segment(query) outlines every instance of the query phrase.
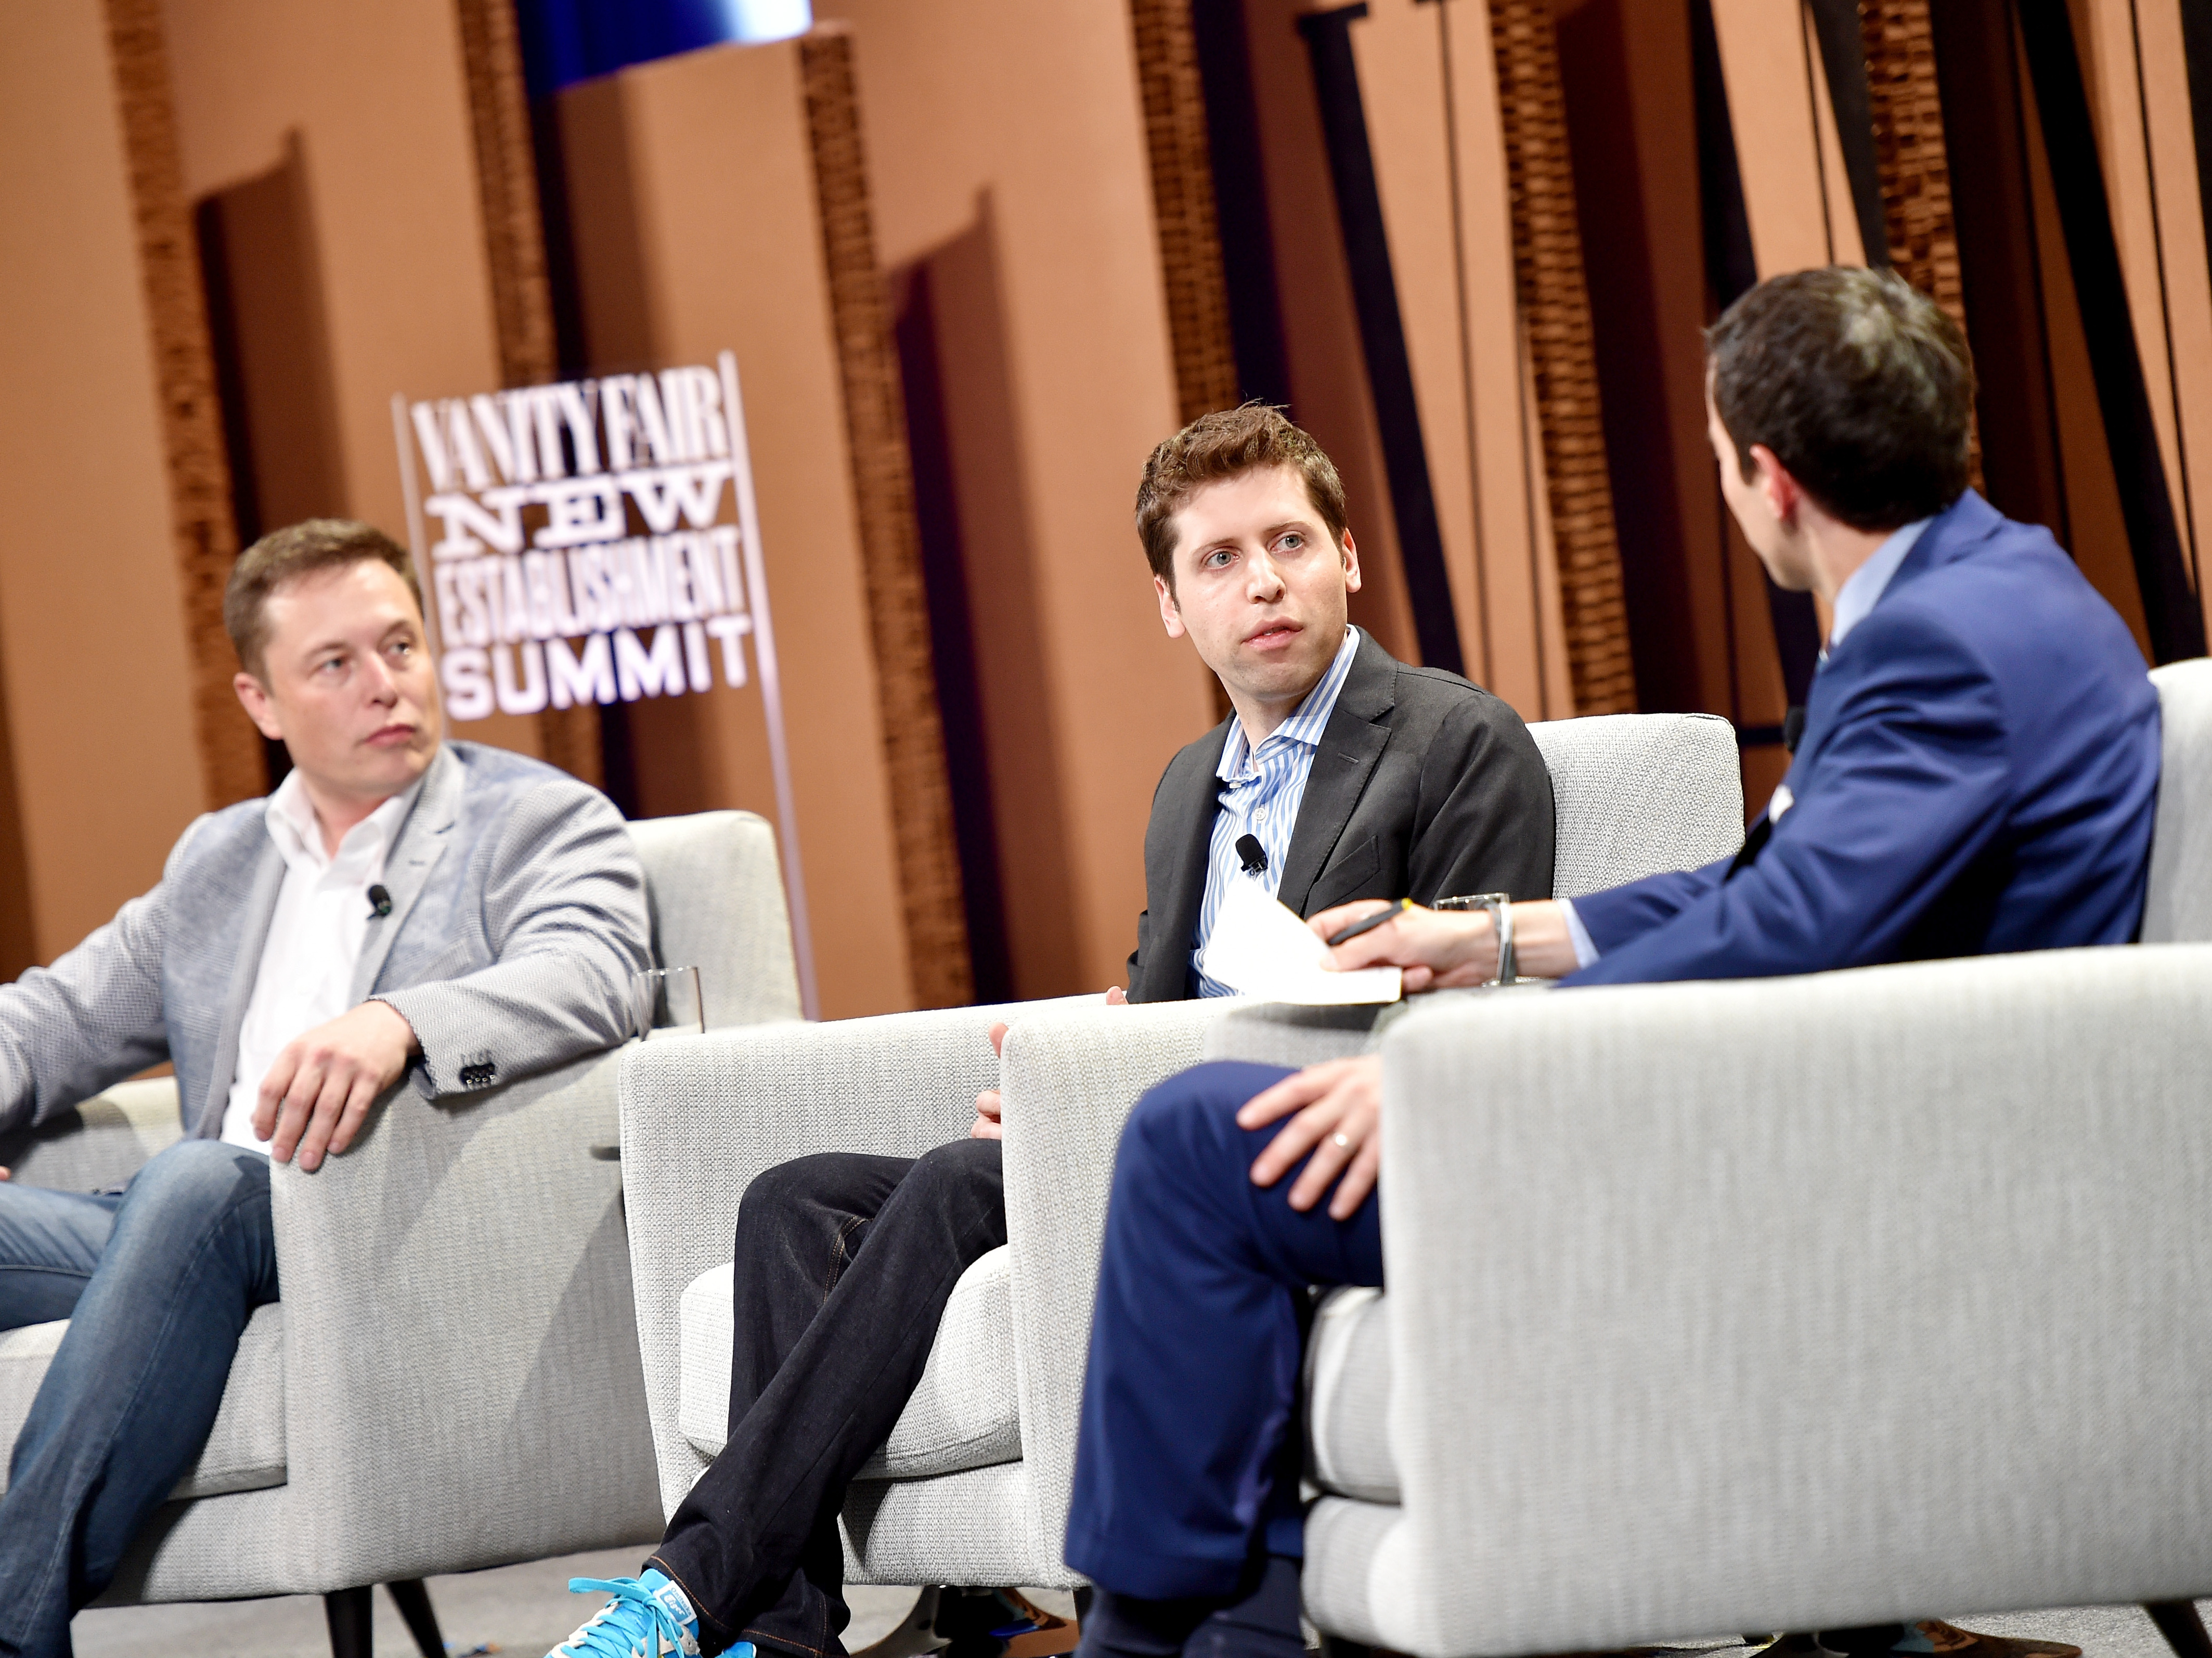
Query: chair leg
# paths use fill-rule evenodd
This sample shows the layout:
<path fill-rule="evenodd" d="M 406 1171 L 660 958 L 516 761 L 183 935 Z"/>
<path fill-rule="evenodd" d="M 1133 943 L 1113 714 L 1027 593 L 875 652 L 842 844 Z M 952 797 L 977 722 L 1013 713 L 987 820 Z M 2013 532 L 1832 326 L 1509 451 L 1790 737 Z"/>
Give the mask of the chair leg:
<path fill-rule="evenodd" d="M 386 1586 L 423 1658 L 446 1658 L 447 1647 L 425 1585 L 420 1579 L 392 1582 Z"/>
<path fill-rule="evenodd" d="M 333 1658 L 374 1658 L 371 1588 L 367 1586 L 328 1592 L 325 1594 L 326 1617 Z"/>
<path fill-rule="evenodd" d="M 2180 1600 L 2146 1604 L 2144 1608 L 2178 1658 L 2212 1658 L 2212 1642 L 2192 1600 Z"/>

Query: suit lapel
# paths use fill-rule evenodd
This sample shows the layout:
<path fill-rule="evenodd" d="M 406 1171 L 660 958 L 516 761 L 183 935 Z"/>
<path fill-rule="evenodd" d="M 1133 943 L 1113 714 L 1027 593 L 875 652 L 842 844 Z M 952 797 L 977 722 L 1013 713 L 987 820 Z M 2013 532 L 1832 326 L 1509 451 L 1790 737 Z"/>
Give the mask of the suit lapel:
<path fill-rule="evenodd" d="M 1389 728 L 1373 723 L 1395 705 L 1395 662 L 1363 631 L 1358 647 L 1314 757 L 1276 896 L 1282 903 L 1301 915 L 1315 883 L 1340 838 L 1389 739 Z"/>
<path fill-rule="evenodd" d="M 240 1034 L 287 868 L 275 842 L 264 835 L 245 910 L 245 922 L 225 999 L 208 1090 L 192 1131 L 195 1136 L 210 1138 L 217 1134 L 237 1069 Z"/>
<path fill-rule="evenodd" d="M 350 1001 L 356 1005 L 365 999 L 376 984 L 398 935 L 450 841 L 449 833 L 456 819 L 464 774 L 449 747 L 441 746 L 413 808 L 403 823 L 385 866 L 384 884 L 392 900 L 391 914 L 372 922 L 350 987 Z"/>
<path fill-rule="evenodd" d="M 1152 958 L 1146 964 L 1146 999 L 1181 999 L 1187 993 L 1189 958 L 1203 902 L 1212 825 L 1219 787 L 1217 769 L 1229 732 L 1229 721 L 1223 722 L 1206 751 L 1210 757 L 1191 777 L 1174 779 L 1175 795 L 1158 801 L 1169 864 L 1157 873 L 1162 878 L 1152 919 Z"/>

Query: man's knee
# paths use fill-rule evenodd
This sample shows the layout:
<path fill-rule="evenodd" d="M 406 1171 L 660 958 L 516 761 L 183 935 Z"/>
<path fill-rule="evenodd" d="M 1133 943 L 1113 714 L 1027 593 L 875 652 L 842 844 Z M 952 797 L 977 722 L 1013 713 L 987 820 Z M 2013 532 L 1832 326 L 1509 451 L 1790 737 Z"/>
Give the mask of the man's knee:
<path fill-rule="evenodd" d="M 787 1242 L 794 1237 L 815 1236 L 824 1223 L 835 1226 L 841 1218 L 872 1212 L 891 1179 L 880 1169 L 886 1160 L 860 1154 L 831 1151 L 806 1155 L 767 1169 L 754 1178 L 742 1195 L 735 1231 L 741 1254 L 748 1238 Z"/>
<path fill-rule="evenodd" d="M 919 1158 L 901 1185 L 913 1182 L 915 1192 L 943 1199 L 997 1200 L 1002 1193 L 1002 1142 L 995 1139 L 963 1139 L 934 1147 Z"/>
<path fill-rule="evenodd" d="M 1237 1125 L 1237 1113 L 1247 1102 L 1289 1073 L 1284 1068 L 1224 1060 L 1201 1064 L 1170 1077 L 1146 1092 L 1133 1108 L 1121 1139 L 1120 1167 L 1148 1178 L 1206 1179 L 1225 1169 L 1242 1173 L 1254 1155 L 1249 1133 Z"/>
<path fill-rule="evenodd" d="M 749 1184 L 741 1198 L 738 1226 L 740 1234 L 775 1222 L 776 1218 L 815 1200 L 840 1154 L 822 1152 L 793 1159 L 763 1170 Z"/>
<path fill-rule="evenodd" d="M 268 1161 L 261 1154 L 214 1139 L 185 1139 L 169 1146 L 149 1160 L 131 1181 L 125 1193 L 121 1214 L 141 1220 L 156 1216 L 179 1220 L 197 1214 L 216 1215 L 241 1201 L 265 1199 L 269 1187 Z"/>

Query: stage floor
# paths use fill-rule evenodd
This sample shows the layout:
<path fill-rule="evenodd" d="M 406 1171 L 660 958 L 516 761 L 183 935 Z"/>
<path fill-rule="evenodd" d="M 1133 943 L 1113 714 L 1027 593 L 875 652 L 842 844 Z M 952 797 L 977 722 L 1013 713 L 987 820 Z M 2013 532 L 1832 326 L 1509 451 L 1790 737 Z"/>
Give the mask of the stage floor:
<path fill-rule="evenodd" d="M 141 1658 L 147 1653 L 190 1653 L 197 1658 L 326 1658 L 329 1649 L 320 1598 L 297 1597 L 258 1601 L 98 1610 L 80 1613 L 71 1628 L 76 1658 Z M 633 1575 L 651 1544 L 636 1547 L 430 1580 L 432 1598 L 453 1655 L 494 1649 L 504 1658 L 540 1658 L 553 1643 L 566 1637 L 598 1602 L 565 1592 L 568 1577 Z M 2169 1650 L 2140 1607 L 2122 1606 L 1958 1619 L 1975 1630 L 2069 1642 L 2083 1647 L 2086 1658 L 2172 1658 Z M 895 1625 L 912 1604 L 913 1589 L 856 1587 L 848 1591 L 854 1620 L 844 1637 L 849 1649 L 865 1646 Z M 387 1595 L 376 1596 L 377 1658 L 415 1658 L 416 1649 Z M 1031 1591 L 1044 1605 L 1066 1615 L 1073 1610 L 1068 1596 Z M 1739 1644 L 1716 1649 L 1682 1648 L 1683 1658 L 1710 1649 L 1717 1658 L 1746 1653 Z M 2212 1624 L 2212 1600 L 2199 1607 Z"/>

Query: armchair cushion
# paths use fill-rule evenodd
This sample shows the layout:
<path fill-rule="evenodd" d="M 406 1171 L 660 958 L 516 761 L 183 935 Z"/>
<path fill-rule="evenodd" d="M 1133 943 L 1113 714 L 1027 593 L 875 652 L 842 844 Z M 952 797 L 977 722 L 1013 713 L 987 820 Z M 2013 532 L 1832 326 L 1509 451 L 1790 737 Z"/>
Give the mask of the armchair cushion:
<path fill-rule="evenodd" d="M 860 1469 L 860 1479 L 904 1479 L 945 1474 L 1020 1460 L 1022 1442 L 1015 1386 L 1009 1249 L 1002 1246 L 977 1260 L 961 1278 L 942 1317 L 924 1373 L 890 1438 Z M 683 1294 L 679 1314 L 681 1354 L 679 1422 L 687 1440 L 707 1458 L 719 1454 L 726 1440 L 733 1322 L 732 1266 L 726 1264 L 701 1275 Z"/>
<path fill-rule="evenodd" d="M 287 1479 L 287 1438 L 284 1416 L 283 1307 L 273 1303 L 257 1310 L 242 1334 L 216 1423 L 196 1463 L 174 1488 L 172 1497 L 180 1500 L 258 1490 L 283 1485 Z M 0 1334 L 0 1443 L 14 1444 L 68 1325 L 67 1320 L 19 1327 Z M 6 1489 L 7 1467 L 0 1458 L 0 1492 Z"/>
<path fill-rule="evenodd" d="M 1340 1288 L 1328 1294 L 1318 1311 L 1307 1350 L 1306 1377 L 1310 1478 L 1326 1492 L 1381 1503 L 1396 1504 L 1402 1501 L 1398 1467 L 1389 1429 L 1393 1370 L 1387 1325 L 1387 1300 L 1381 1289 Z"/>

